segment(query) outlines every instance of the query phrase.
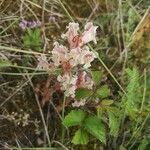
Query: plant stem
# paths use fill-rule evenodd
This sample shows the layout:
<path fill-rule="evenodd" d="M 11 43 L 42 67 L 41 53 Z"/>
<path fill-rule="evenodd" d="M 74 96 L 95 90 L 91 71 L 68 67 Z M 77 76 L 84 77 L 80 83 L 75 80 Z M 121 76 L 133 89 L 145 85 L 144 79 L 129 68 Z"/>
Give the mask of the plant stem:
<path fill-rule="evenodd" d="M 133 134 L 132 136 L 126 145 L 127 147 L 133 139 L 137 132 L 141 131 L 143 128 L 146 122 L 149 117 L 150 113 L 148 113 L 141 126 L 138 128 L 137 129 Z M 133 146 L 132 144 L 131 146 Z M 131 149 L 130 147 L 129 149 Z"/>
<path fill-rule="evenodd" d="M 0 50 L 5 50 L 17 52 L 31 54 L 38 55 L 42 55 L 43 53 L 36 52 L 32 51 L 23 50 L 11 47 L 1 46 L 0 45 Z M 46 54 L 45 53 L 45 55 L 46 55 Z"/>
<path fill-rule="evenodd" d="M 68 11 L 64 5 L 61 0 L 58 0 L 60 4 L 68 16 L 71 21 L 74 22 L 74 19 L 73 18 Z"/>
<path fill-rule="evenodd" d="M 63 103 L 62 108 L 62 120 L 64 120 L 65 114 L 65 106 L 66 100 L 66 96 L 64 95 Z M 62 138 L 61 136 L 62 140 L 62 144 L 64 141 L 65 129 L 63 125 L 62 126 Z"/>
<path fill-rule="evenodd" d="M 90 44 L 88 44 L 88 45 L 92 51 L 96 54 L 98 59 L 103 66 L 114 80 L 119 87 L 126 96 L 127 94 L 123 88 L 120 84 L 115 77 L 111 72 L 109 69 L 102 60 L 97 53 L 98 52 L 94 52 L 96 51 L 92 48 Z"/>
<path fill-rule="evenodd" d="M 146 69 L 144 69 L 144 86 L 143 97 L 140 110 L 140 114 L 142 112 L 145 100 L 146 90 L 147 83 L 146 78 Z"/>
<path fill-rule="evenodd" d="M 41 106 L 40 102 L 39 101 L 38 95 L 35 93 L 35 99 L 37 103 L 41 117 L 43 124 L 45 132 L 47 139 L 49 147 L 51 147 L 51 144 L 49 135 L 47 126 L 45 121 L 43 112 Z M 30 84 L 34 91 L 34 86 L 32 82 L 30 77 L 28 75 L 28 79 L 30 83 Z"/>

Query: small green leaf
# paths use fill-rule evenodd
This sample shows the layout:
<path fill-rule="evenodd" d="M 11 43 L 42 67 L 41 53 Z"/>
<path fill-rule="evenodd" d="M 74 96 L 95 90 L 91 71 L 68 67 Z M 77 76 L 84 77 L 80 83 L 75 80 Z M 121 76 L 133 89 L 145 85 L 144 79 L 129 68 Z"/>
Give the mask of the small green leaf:
<path fill-rule="evenodd" d="M 89 117 L 85 120 L 84 125 L 85 129 L 91 134 L 103 143 L 105 144 L 106 142 L 105 128 L 103 124 L 98 117 L 94 116 L 90 117 Z"/>
<path fill-rule="evenodd" d="M 113 100 L 108 100 L 106 99 L 102 101 L 101 104 L 105 106 L 109 106 L 109 105 L 113 104 Z"/>
<path fill-rule="evenodd" d="M 8 60 L 0 60 L 0 68 L 8 67 L 8 66 L 12 65 L 10 61 Z"/>
<path fill-rule="evenodd" d="M 96 93 L 99 98 L 105 98 L 109 96 L 110 92 L 110 90 L 107 85 L 103 85 L 105 86 L 102 86 L 98 89 L 97 89 Z"/>
<path fill-rule="evenodd" d="M 116 137 L 117 137 L 119 129 L 120 124 L 120 120 L 119 117 L 115 116 L 115 114 L 108 110 L 107 111 L 109 119 L 109 122 L 110 134 Z"/>
<path fill-rule="evenodd" d="M 100 117 L 101 117 L 104 111 L 104 109 L 105 108 L 101 107 L 101 105 L 99 105 L 96 107 L 97 111 L 97 116 Z"/>
<path fill-rule="evenodd" d="M 74 136 L 72 140 L 72 143 L 76 145 L 78 144 L 82 144 L 83 145 L 88 143 L 89 139 L 88 133 L 83 129 L 78 129 L 80 130 L 76 131 Z"/>
<path fill-rule="evenodd" d="M 92 92 L 92 91 L 88 89 L 80 88 L 81 89 L 77 89 L 75 95 L 76 99 L 86 98 L 87 97 L 91 96 Z"/>
<path fill-rule="evenodd" d="M 95 84 L 98 84 L 100 81 L 102 77 L 102 72 L 100 71 L 91 71 L 92 79 L 94 80 Z"/>
<path fill-rule="evenodd" d="M 66 116 L 65 117 L 63 121 L 63 125 L 67 127 L 74 126 L 82 124 L 81 123 L 84 119 L 86 115 L 86 113 L 84 111 L 80 110 L 73 110 Z"/>
<path fill-rule="evenodd" d="M 40 30 L 38 29 L 32 30 L 34 29 L 28 29 L 24 36 L 23 37 L 23 41 L 24 47 L 34 49 L 32 50 L 37 50 L 38 52 L 41 48 L 41 45 L 42 39 L 40 34 Z"/>

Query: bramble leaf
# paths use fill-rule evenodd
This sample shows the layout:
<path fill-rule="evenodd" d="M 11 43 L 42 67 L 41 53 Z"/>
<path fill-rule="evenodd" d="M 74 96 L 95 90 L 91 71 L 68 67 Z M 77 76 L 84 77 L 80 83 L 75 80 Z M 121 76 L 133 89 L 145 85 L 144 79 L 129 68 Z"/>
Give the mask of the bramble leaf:
<path fill-rule="evenodd" d="M 88 89 L 82 88 L 78 89 L 77 89 L 75 94 L 75 98 L 78 99 L 89 97 L 92 93 L 92 91 Z"/>
<path fill-rule="evenodd" d="M 107 85 L 103 85 L 105 86 L 101 86 L 96 92 L 97 96 L 100 98 L 105 98 L 109 96 L 110 92 L 110 90 Z"/>
<path fill-rule="evenodd" d="M 81 123 L 84 119 L 86 115 L 86 113 L 84 111 L 80 110 L 73 110 L 66 116 L 65 117 L 63 121 L 63 125 L 66 127 L 69 127 L 74 126 L 82 124 Z"/>
<path fill-rule="evenodd" d="M 102 77 L 102 72 L 100 71 L 91 71 L 92 79 L 94 80 L 95 84 L 98 84 L 100 81 Z"/>
<path fill-rule="evenodd" d="M 84 129 L 80 129 L 76 131 L 74 136 L 72 140 L 72 143 L 76 145 L 78 144 L 82 144 L 83 145 L 88 143 L 89 139 L 89 137 L 87 131 L 84 130 Z"/>
<path fill-rule="evenodd" d="M 90 117 L 89 117 L 85 120 L 84 125 L 85 129 L 91 134 L 103 143 L 105 144 L 106 143 L 106 139 L 105 128 L 103 124 L 98 117 L 94 116 Z"/>
<path fill-rule="evenodd" d="M 109 105 L 113 104 L 113 100 L 106 99 L 102 101 L 101 104 L 105 106 L 109 106 Z"/>

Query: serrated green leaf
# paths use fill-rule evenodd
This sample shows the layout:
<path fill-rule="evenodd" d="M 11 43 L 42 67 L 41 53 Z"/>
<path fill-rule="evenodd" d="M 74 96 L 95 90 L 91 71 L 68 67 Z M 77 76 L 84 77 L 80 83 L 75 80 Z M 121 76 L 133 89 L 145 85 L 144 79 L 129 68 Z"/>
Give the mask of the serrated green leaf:
<path fill-rule="evenodd" d="M 80 110 L 73 110 L 66 116 L 65 117 L 62 123 L 63 123 L 64 126 L 67 127 L 73 126 L 80 125 L 83 120 L 85 119 L 86 113 L 84 111 Z"/>
<path fill-rule="evenodd" d="M 91 71 L 92 79 L 94 80 L 95 84 L 98 84 L 100 81 L 102 77 L 102 72 L 100 71 Z"/>
<path fill-rule="evenodd" d="M 110 92 L 110 90 L 107 85 L 103 85 L 105 86 L 102 86 L 98 89 L 97 89 L 96 93 L 99 98 L 105 98 L 109 96 Z"/>
<path fill-rule="evenodd" d="M 80 88 L 81 89 L 77 89 L 75 95 L 76 100 L 77 99 L 86 98 L 90 96 L 91 96 L 92 92 L 92 91 L 88 89 Z"/>
<path fill-rule="evenodd" d="M 109 119 L 109 122 L 110 134 L 116 137 L 117 137 L 119 129 L 120 124 L 120 120 L 119 117 L 115 116 L 114 113 L 108 110 L 107 111 Z"/>
<path fill-rule="evenodd" d="M 88 133 L 83 129 L 78 129 L 80 130 L 76 131 L 74 136 L 72 140 L 72 143 L 76 145 L 79 144 L 80 144 L 84 145 L 88 143 L 89 139 Z"/>
<path fill-rule="evenodd" d="M 106 143 L 106 139 L 105 128 L 103 124 L 98 117 L 94 116 L 90 117 L 89 116 L 86 120 L 85 118 L 84 126 L 87 131 L 103 143 L 105 144 Z"/>
<path fill-rule="evenodd" d="M 101 104 L 105 106 L 109 106 L 109 105 L 113 104 L 114 101 L 113 100 L 109 100 L 108 98 L 108 100 L 106 99 L 102 101 Z"/>

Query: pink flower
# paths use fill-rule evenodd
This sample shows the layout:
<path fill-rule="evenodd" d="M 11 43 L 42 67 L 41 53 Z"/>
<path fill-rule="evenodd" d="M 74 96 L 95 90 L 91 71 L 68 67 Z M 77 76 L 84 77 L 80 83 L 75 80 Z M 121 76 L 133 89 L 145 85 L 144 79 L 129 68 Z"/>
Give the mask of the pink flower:
<path fill-rule="evenodd" d="M 67 26 L 68 31 L 64 34 L 62 34 L 62 38 L 67 38 L 68 42 L 70 46 L 70 48 L 74 48 L 78 46 L 78 36 L 79 24 L 77 23 L 71 22 L 73 23 L 69 23 L 69 26 Z"/>
<path fill-rule="evenodd" d="M 28 21 L 23 19 L 19 24 L 19 25 L 23 30 L 27 28 L 35 28 L 39 26 L 41 26 L 41 22 L 39 21 L 34 21 L 34 20 L 32 21 Z"/>
<path fill-rule="evenodd" d="M 23 19 L 19 24 L 19 25 L 23 30 L 27 28 L 28 21 L 27 23 L 27 21 Z"/>
<path fill-rule="evenodd" d="M 94 26 L 92 22 L 89 22 L 85 25 L 84 30 L 85 30 L 80 36 L 78 32 L 79 28 L 79 24 L 77 23 L 69 23 L 69 26 L 67 26 L 68 31 L 64 34 L 62 34 L 62 38 L 67 38 L 69 44 L 71 49 L 74 48 L 79 47 L 80 45 L 80 47 L 89 42 L 92 41 L 96 44 L 97 43 L 96 40 L 96 31 L 98 27 L 99 26 Z"/>
<path fill-rule="evenodd" d="M 29 27 L 31 28 L 35 28 L 41 26 L 41 22 L 40 21 L 36 21 L 32 20 L 34 21 L 28 22 Z"/>
<path fill-rule="evenodd" d="M 85 44 L 91 41 L 92 41 L 96 44 L 97 43 L 96 40 L 96 31 L 98 27 L 99 26 L 93 26 L 93 23 L 92 22 L 88 22 L 85 26 L 84 28 L 85 30 L 82 35 L 82 44 Z"/>
<path fill-rule="evenodd" d="M 48 17 L 49 22 L 55 22 L 56 21 L 56 17 L 51 15 L 51 16 Z"/>

